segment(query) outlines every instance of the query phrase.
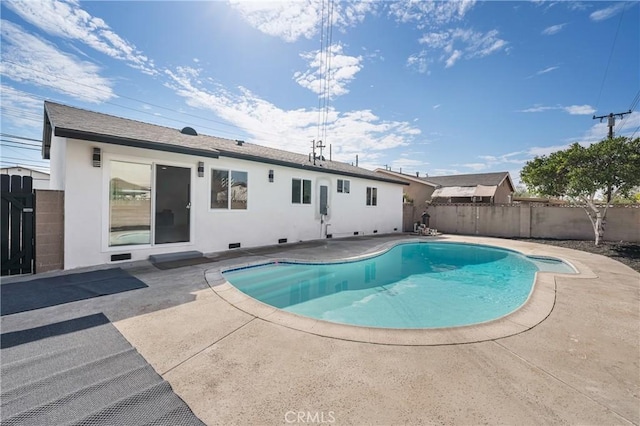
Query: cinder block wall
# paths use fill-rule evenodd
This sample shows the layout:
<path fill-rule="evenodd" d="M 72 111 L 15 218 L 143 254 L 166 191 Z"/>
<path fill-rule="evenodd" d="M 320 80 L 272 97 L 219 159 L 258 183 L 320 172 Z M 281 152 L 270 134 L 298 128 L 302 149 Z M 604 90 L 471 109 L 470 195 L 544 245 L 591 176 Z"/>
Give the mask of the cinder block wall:
<path fill-rule="evenodd" d="M 430 205 L 431 227 L 445 233 L 502 237 L 522 237 L 589 240 L 594 239 L 593 227 L 582 207 L 566 207 L 553 206 L 505 205 L 459 204 L 445 205 Z M 640 206 L 616 206 L 608 209 L 603 240 L 612 241 L 640 242 Z"/>
<path fill-rule="evenodd" d="M 35 230 L 35 272 L 40 273 L 53 270 L 64 269 L 64 191 L 46 190 L 36 190 L 35 205 L 36 209 Z"/>

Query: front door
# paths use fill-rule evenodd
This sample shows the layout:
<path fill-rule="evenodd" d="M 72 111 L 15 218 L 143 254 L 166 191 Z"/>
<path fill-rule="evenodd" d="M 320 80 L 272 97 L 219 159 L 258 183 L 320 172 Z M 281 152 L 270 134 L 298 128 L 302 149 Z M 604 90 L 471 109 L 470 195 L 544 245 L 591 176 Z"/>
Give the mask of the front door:
<path fill-rule="evenodd" d="M 190 241 L 190 210 L 191 206 L 190 193 L 191 170 L 186 168 L 162 165 L 156 165 L 155 221 L 155 244 L 186 242 Z"/>
<path fill-rule="evenodd" d="M 320 196 L 319 211 L 321 215 L 327 215 L 328 213 L 328 187 L 324 185 L 320 185 Z"/>

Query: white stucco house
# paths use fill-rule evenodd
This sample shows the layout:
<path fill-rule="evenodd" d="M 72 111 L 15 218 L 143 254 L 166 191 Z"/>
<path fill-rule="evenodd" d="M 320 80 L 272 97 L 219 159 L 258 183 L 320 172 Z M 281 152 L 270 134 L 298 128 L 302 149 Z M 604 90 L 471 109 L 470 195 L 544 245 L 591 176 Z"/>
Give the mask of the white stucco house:
<path fill-rule="evenodd" d="M 340 162 L 312 159 L 308 156 L 247 143 L 198 134 L 191 128 L 173 129 L 45 101 L 42 158 L 50 159 L 51 189 L 64 191 L 64 269 L 145 259 L 151 255 L 197 251 L 208 253 L 233 249 L 366 234 L 401 232 L 402 225 L 402 202 L 404 182 Z"/>

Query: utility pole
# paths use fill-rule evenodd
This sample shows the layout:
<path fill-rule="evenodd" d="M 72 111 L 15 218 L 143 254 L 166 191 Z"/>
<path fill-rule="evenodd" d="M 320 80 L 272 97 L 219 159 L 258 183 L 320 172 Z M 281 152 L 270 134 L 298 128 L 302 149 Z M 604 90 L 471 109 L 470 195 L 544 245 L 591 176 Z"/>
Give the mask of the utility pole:
<path fill-rule="evenodd" d="M 324 161 L 323 154 L 323 149 L 327 146 L 322 144 L 324 143 L 320 140 L 316 142 L 316 148 L 318 148 L 320 153 L 318 158 L 322 161 Z"/>
<path fill-rule="evenodd" d="M 619 113 L 611 113 L 607 115 L 599 116 L 593 116 L 593 119 L 599 119 L 601 123 L 605 117 L 608 121 L 607 125 L 609 129 L 608 136 L 609 139 L 613 139 L 614 133 L 613 129 L 615 125 L 615 118 L 618 117 L 622 120 L 623 116 L 631 113 L 631 109 L 630 111 Z"/>
<path fill-rule="evenodd" d="M 613 139 L 614 135 L 615 118 L 618 117 L 621 119 L 625 116 L 623 115 L 631 114 L 631 109 L 626 112 L 618 113 L 611 113 L 607 115 L 599 116 L 593 116 L 593 119 L 599 119 L 601 123 L 605 117 L 607 120 L 607 125 L 609 129 L 608 134 L 608 139 Z M 612 196 L 612 189 L 611 185 L 608 185 L 607 192 L 607 203 L 611 203 Z"/>

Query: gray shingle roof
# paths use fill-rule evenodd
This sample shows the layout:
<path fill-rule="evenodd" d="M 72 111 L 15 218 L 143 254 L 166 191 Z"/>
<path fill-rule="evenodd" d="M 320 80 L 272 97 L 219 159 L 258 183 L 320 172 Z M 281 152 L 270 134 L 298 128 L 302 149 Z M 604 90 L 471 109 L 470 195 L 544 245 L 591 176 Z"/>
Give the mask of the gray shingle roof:
<path fill-rule="evenodd" d="M 249 143 L 238 145 L 237 141 L 206 135 L 193 136 L 182 134 L 179 130 L 128 119 L 45 101 L 45 120 L 49 120 L 56 136 L 67 137 L 100 142 L 217 158 L 221 156 L 230 157 L 303 169 L 321 171 L 340 175 L 364 178 L 407 185 L 403 181 L 382 176 L 372 171 L 337 161 L 316 161 L 316 165 L 309 161 L 310 156 Z"/>
<path fill-rule="evenodd" d="M 498 185 L 508 176 L 508 172 L 496 172 L 494 173 L 464 174 L 462 175 L 436 176 L 432 176 L 421 178 L 421 180 L 440 186 L 449 187 L 455 186 L 464 187 L 470 187 L 479 185 L 490 186 Z"/>

